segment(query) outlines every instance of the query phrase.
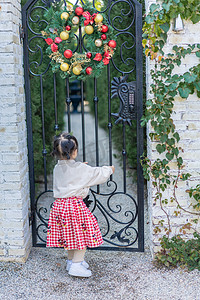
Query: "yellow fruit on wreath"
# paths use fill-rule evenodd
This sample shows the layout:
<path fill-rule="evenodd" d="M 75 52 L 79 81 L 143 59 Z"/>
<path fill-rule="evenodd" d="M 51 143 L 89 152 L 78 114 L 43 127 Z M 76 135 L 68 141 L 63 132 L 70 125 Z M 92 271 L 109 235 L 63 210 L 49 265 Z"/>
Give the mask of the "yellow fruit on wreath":
<path fill-rule="evenodd" d="M 69 18 L 69 14 L 67 12 L 63 12 L 61 15 L 61 19 L 63 20 L 63 19 L 67 20 Z"/>
<path fill-rule="evenodd" d="M 69 39 L 69 33 L 65 31 L 62 31 L 60 34 L 60 38 L 63 40 L 65 40 Z"/>
<path fill-rule="evenodd" d="M 96 23 L 101 23 L 103 20 L 103 16 L 101 14 L 97 14 L 94 20 L 95 20 Z"/>
<path fill-rule="evenodd" d="M 75 75 L 80 75 L 82 68 L 80 65 L 78 65 L 72 68 L 74 69 L 72 70 Z"/>
<path fill-rule="evenodd" d="M 60 65 L 60 69 L 64 72 L 68 71 L 69 67 L 69 64 L 65 63 L 63 63 Z"/>
<path fill-rule="evenodd" d="M 94 30 L 93 26 L 89 25 L 85 27 L 85 30 L 86 34 L 90 35 L 91 34 L 95 31 Z"/>

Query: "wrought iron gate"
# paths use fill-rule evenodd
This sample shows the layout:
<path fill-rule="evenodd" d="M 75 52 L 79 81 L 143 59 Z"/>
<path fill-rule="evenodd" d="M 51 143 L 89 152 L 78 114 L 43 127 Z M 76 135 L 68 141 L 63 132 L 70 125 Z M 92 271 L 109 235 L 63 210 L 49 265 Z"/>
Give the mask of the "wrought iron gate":
<path fill-rule="evenodd" d="M 136 0 L 108 0 L 104 11 L 107 15 L 108 21 L 115 29 L 118 36 L 124 36 L 124 41 L 119 45 L 121 62 L 120 68 L 114 57 L 112 59 L 112 66 L 107 65 L 107 80 L 108 92 L 107 96 L 108 108 L 108 137 L 104 144 L 104 149 L 108 156 L 107 165 L 113 165 L 113 157 L 112 128 L 117 123 L 122 123 L 123 139 L 122 159 L 123 165 L 122 177 L 115 179 L 115 174 L 111 177 L 107 184 L 102 187 L 98 186 L 90 190 L 91 209 L 99 221 L 105 243 L 98 249 L 132 251 L 144 251 L 144 188 L 142 170 L 140 163 L 140 157 L 143 153 L 143 131 L 140 125 L 140 120 L 143 112 L 142 93 L 143 86 L 142 81 L 143 76 L 142 69 L 142 5 Z M 21 37 L 24 43 L 24 63 L 28 140 L 28 147 L 30 186 L 32 215 L 31 220 L 33 231 L 33 246 L 45 246 L 49 211 L 53 202 L 51 186 L 48 181 L 47 166 L 47 158 L 49 154 L 46 148 L 44 100 L 43 86 L 45 75 L 49 72 L 49 62 L 44 70 L 37 72 L 37 68 L 41 66 L 44 56 L 43 50 L 40 43 L 36 42 L 32 48 L 31 43 L 36 40 L 44 41 L 41 31 L 47 22 L 42 16 L 46 9 L 59 0 L 28 0 L 22 11 L 22 20 Z M 30 86 L 30 77 L 37 77 L 39 84 L 38 89 L 40 101 L 40 116 L 42 121 L 41 154 L 43 158 L 43 174 L 42 183 L 35 187 L 35 183 L 41 181 L 34 174 L 34 153 L 32 119 L 32 98 Z M 126 126 L 131 126 L 131 120 L 136 120 L 137 126 L 137 192 L 131 191 L 132 185 L 127 189 L 126 132 Z M 102 165 L 100 158 L 100 145 L 98 119 L 98 93 L 102 87 L 98 87 L 98 79 L 94 78 L 94 132 L 95 162 L 97 166 Z M 84 82 L 80 81 L 81 110 L 80 119 L 82 147 L 82 160 L 86 162 L 88 152 L 85 138 L 87 134 L 85 124 L 86 116 L 84 104 Z M 55 124 L 54 131 L 58 130 L 57 93 L 56 94 L 57 82 L 56 75 L 52 74 L 52 98 L 48 105 L 54 105 L 54 114 Z M 67 112 L 66 116 L 68 132 L 73 131 L 72 125 L 73 117 L 70 111 L 71 100 L 69 79 L 66 79 L 66 102 Z M 119 112 L 111 112 L 111 101 L 116 95 L 120 101 Z M 40 53 L 40 60 L 36 61 L 29 59 L 33 53 Z M 130 18 L 130 24 L 124 28 L 123 23 L 124 18 Z M 118 71 L 118 76 L 112 77 L 112 68 Z M 79 36 L 78 41 L 80 48 L 83 41 L 83 36 Z M 132 45 L 128 45 L 126 40 L 127 36 L 132 39 Z M 129 81 L 130 76 L 135 73 L 135 80 Z M 119 6 L 120 16 L 114 13 Z M 95 7 L 95 0 L 93 0 L 93 6 Z"/>

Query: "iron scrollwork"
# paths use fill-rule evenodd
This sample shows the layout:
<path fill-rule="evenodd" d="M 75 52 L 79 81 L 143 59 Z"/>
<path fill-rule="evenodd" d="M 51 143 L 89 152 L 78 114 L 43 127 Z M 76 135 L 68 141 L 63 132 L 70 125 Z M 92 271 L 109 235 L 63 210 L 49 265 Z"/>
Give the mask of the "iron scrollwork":
<path fill-rule="evenodd" d="M 116 181 L 108 181 L 107 185 L 111 184 L 111 182 L 114 184 L 114 189 L 109 193 L 98 193 L 91 189 L 91 194 L 93 198 L 93 206 L 91 209 L 98 221 L 100 222 L 99 218 L 104 220 L 103 223 L 102 234 L 104 241 L 108 244 L 120 247 L 129 247 L 135 243 L 138 238 L 138 230 L 133 225 L 137 218 L 138 214 L 138 206 L 134 198 L 130 195 L 126 193 L 121 192 L 117 192 L 117 186 Z M 107 199 L 106 204 L 101 204 L 105 195 Z M 126 207 L 130 207 L 129 211 Z M 121 204 L 120 200 L 121 198 Z M 113 225 L 114 223 L 114 229 Z"/>
<path fill-rule="evenodd" d="M 39 194 L 39 195 L 36 200 L 35 204 L 36 222 L 38 224 L 39 224 L 36 228 L 36 234 L 38 239 L 43 242 L 46 243 L 46 237 L 47 233 L 48 225 L 49 214 L 52 207 L 54 198 L 53 197 L 53 192 L 52 190 L 48 190 Z M 50 203 L 50 207 L 49 205 Z"/>

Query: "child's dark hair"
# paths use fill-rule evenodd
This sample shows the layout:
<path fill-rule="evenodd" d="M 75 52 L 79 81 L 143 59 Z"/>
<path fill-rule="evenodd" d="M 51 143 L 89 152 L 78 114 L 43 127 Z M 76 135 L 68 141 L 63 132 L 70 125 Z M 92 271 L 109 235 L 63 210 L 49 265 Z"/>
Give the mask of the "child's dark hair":
<path fill-rule="evenodd" d="M 70 159 L 71 156 L 73 152 L 77 149 L 78 149 L 78 142 L 76 138 L 72 135 L 71 135 L 68 133 L 64 132 L 54 137 L 54 141 L 53 150 L 52 154 L 58 158 L 59 159 Z"/>

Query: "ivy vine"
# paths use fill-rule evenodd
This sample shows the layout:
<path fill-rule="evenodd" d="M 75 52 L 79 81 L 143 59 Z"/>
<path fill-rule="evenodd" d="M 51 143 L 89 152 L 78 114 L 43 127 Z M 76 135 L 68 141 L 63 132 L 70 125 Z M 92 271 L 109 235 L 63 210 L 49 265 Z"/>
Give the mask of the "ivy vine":
<path fill-rule="evenodd" d="M 192 228 L 194 233 L 198 234 L 196 228 L 200 214 L 198 210 L 200 207 L 200 185 L 186 192 L 198 202 L 190 209 L 185 209 L 178 200 L 176 193 L 179 181 L 185 181 L 189 179 L 191 174 L 184 172 L 184 163 L 181 155 L 185 151 L 178 144 L 180 138 L 179 134 L 176 130 L 172 116 L 174 105 L 174 100 L 176 96 L 186 98 L 195 92 L 200 99 L 200 64 L 194 66 L 182 75 L 175 74 L 174 69 L 182 64 L 182 59 L 191 54 L 195 55 L 200 59 L 200 44 L 187 45 L 187 48 L 174 46 L 171 53 L 165 54 L 163 48 L 167 40 L 167 34 L 170 28 L 171 20 L 180 15 L 182 19 L 189 20 L 194 24 L 200 21 L 200 2 L 197 0 L 165 0 L 160 4 L 151 4 L 149 12 L 146 16 L 143 28 L 143 45 L 145 55 L 154 61 L 154 68 L 150 73 L 152 78 L 151 91 L 150 90 L 151 98 L 146 101 L 146 110 L 142 120 L 142 127 L 149 122 L 153 130 L 149 134 L 151 140 L 156 142 L 156 150 L 160 154 L 160 158 L 152 160 L 147 157 L 142 160 L 144 176 L 147 180 L 151 179 L 155 192 L 154 201 L 154 205 L 159 204 L 167 219 L 167 225 L 164 220 L 159 220 L 157 225 L 154 229 L 155 234 L 161 233 L 163 228 L 166 235 L 161 238 L 161 252 L 157 255 L 157 259 L 170 263 L 163 257 L 163 253 L 168 253 L 171 251 L 166 252 L 166 248 L 177 241 L 176 239 L 172 240 L 169 239 L 171 230 L 170 217 L 180 215 L 182 210 L 198 217 L 179 227 L 179 234 L 183 234 Z M 172 195 L 170 199 L 163 197 L 164 193 L 170 185 L 172 188 Z M 176 206 L 172 215 L 168 211 L 167 205 L 171 202 L 175 202 Z M 176 173 L 169 168 L 172 161 L 176 166 Z"/>

